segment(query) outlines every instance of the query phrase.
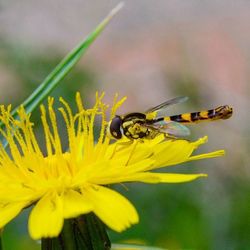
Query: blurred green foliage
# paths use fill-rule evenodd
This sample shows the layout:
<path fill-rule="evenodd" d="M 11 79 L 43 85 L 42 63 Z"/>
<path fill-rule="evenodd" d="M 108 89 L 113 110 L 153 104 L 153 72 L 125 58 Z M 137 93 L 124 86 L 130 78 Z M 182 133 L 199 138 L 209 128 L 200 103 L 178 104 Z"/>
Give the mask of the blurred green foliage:
<path fill-rule="evenodd" d="M 18 97 L 18 99 L 11 100 L 12 105 L 15 106 L 19 105 L 44 79 L 55 67 L 62 59 L 64 56 L 64 54 L 54 49 L 50 51 L 49 49 L 44 53 L 33 51 L 26 47 L 21 47 L 14 44 L 8 44 L 1 41 L 1 57 L 0 59 L 9 69 L 14 74 L 18 76 L 18 82 L 21 87 L 22 91 Z M 82 90 L 83 98 L 85 93 L 91 89 L 95 89 L 95 75 L 88 66 L 82 67 L 76 66 L 71 74 L 64 78 L 61 83 L 60 86 L 53 91 L 53 96 L 56 97 L 60 96 L 64 96 L 70 101 L 74 101 L 76 91 Z"/>
<path fill-rule="evenodd" d="M 136 207 L 140 215 L 140 223 L 120 235 L 110 231 L 111 239 L 117 242 L 139 242 L 148 245 L 163 247 L 167 249 L 249 249 L 250 243 L 250 216 L 249 197 L 245 195 L 250 193 L 250 186 L 249 182 L 235 178 L 236 179 L 228 181 L 230 193 L 228 199 L 230 200 L 229 205 L 225 210 L 210 213 L 209 209 L 218 209 L 222 207 L 223 201 L 215 200 L 212 196 L 205 197 L 201 197 L 201 193 L 204 189 L 206 185 L 206 179 L 184 184 L 156 185 L 148 185 L 138 184 L 128 185 L 129 191 L 125 191 L 124 188 L 118 187 L 119 191 L 129 198 Z M 225 226 L 225 218 L 223 216 L 230 217 Z M 198 164 L 195 162 L 196 166 L 198 170 Z M 237 185 L 237 189 L 233 184 L 233 183 Z M 213 205 L 208 203 L 214 202 Z"/>

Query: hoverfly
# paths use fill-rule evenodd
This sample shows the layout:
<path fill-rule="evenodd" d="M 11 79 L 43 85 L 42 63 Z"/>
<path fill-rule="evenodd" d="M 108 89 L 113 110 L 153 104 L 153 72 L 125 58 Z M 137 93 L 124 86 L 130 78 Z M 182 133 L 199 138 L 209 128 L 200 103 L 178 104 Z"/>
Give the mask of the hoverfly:
<path fill-rule="evenodd" d="M 108 128 L 108 133 L 115 139 L 121 139 L 126 137 L 132 141 L 140 139 L 151 139 L 155 138 L 158 134 L 164 134 L 166 138 L 176 139 L 185 137 L 189 135 L 190 133 L 189 129 L 183 124 L 197 123 L 203 121 L 212 121 L 222 119 L 227 119 L 231 117 L 233 112 L 233 109 L 227 105 L 221 106 L 214 109 L 207 110 L 170 116 L 165 116 L 165 112 L 167 107 L 174 104 L 181 103 L 187 100 L 187 97 L 178 97 L 167 101 L 159 105 L 148 110 L 144 113 L 136 112 L 127 114 L 122 116 L 116 115 L 110 122 Z"/>

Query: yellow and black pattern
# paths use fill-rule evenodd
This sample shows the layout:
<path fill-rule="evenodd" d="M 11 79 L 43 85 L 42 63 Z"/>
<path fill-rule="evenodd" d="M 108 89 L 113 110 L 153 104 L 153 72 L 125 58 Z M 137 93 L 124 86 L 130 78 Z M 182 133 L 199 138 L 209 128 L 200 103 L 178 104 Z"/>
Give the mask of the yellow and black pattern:
<path fill-rule="evenodd" d="M 226 119 L 230 118 L 233 112 L 232 108 L 227 105 L 223 105 L 225 106 L 220 106 L 214 109 L 206 110 L 197 112 L 187 113 L 176 115 L 165 117 L 164 116 L 164 121 L 173 121 L 181 123 L 195 123 L 203 121 L 212 121 L 220 119 Z"/>
<path fill-rule="evenodd" d="M 122 126 L 123 132 L 126 137 L 130 139 L 141 139 L 145 138 L 146 139 L 150 139 L 154 138 L 156 134 L 154 133 L 153 132 L 152 128 L 148 127 L 147 125 L 151 124 L 155 121 L 146 119 L 146 115 L 143 113 L 130 113 L 126 115 L 125 115 L 122 120 L 123 121 Z"/>
<path fill-rule="evenodd" d="M 144 113 L 137 112 L 129 113 L 125 115 L 121 116 L 117 115 L 111 120 L 108 126 L 108 132 L 112 137 L 116 139 L 120 139 L 124 136 L 131 140 L 142 139 L 151 139 L 155 138 L 158 134 L 164 134 L 168 138 L 181 138 L 185 137 L 189 135 L 189 129 L 181 124 L 188 124 L 197 123 L 203 121 L 212 121 L 222 119 L 227 119 L 231 117 L 233 112 L 233 109 L 227 105 L 216 107 L 218 108 L 196 112 L 179 114 L 180 115 L 166 116 L 165 117 L 165 113 L 161 113 L 170 105 L 175 104 L 182 102 L 188 99 L 185 97 L 177 97 L 161 104 L 148 110 Z"/>

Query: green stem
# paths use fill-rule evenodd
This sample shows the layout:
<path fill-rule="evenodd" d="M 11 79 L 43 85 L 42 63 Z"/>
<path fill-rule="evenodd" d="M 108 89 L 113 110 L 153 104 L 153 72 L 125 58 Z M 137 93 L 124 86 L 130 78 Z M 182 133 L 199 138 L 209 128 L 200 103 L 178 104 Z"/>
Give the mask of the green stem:
<path fill-rule="evenodd" d="M 0 250 L 1 250 L 5 249 L 3 247 L 2 234 L 3 236 L 3 229 L 0 229 Z"/>
<path fill-rule="evenodd" d="M 65 220 L 63 228 L 61 234 L 56 238 L 50 238 L 42 239 L 42 250 L 80 250 L 84 249 L 89 250 L 110 250 L 111 246 L 104 224 L 92 213 L 84 215 L 76 219 Z"/>
<path fill-rule="evenodd" d="M 81 217 L 77 219 L 78 226 L 81 231 L 81 234 L 92 248 L 94 250 L 108 250 L 111 248 L 111 244 L 107 234 L 106 229 L 103 223 L 92 213 L 89 214 Z"/>
<path fill-rule="evenodd" d="M 42 243 L 41 246 L 42 246 L 41 249 L 44 250 L 51 250 L 62 249 L 64 248 L 59 248 L 60 244 L 59 238 L 43 238 L 41 242 Z"/>
<path fill-rule="evenodd" d="M 65 220 L 64 222 L 64 226 L 59 238 L 60 242 L 62 243 L 63 247 L 64 250 L 73 250 L 77 249 L 76 238 L 74 234 L 74 221 L 72 220 Z"/>

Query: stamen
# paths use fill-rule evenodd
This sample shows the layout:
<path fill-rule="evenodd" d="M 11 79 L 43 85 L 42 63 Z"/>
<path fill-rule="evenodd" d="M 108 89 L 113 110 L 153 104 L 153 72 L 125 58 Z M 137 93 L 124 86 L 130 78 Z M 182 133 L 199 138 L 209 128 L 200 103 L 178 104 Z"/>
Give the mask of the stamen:
<path fill-rule="evenodd" d="M 111 120 L 113 119 L 117 112 L 117 109 L 124 103 L 127 98 L 126 96 L 121 99 L 122 100 L 117 101 L 118 95 L 116 92 L 114 99 L 113 104 L 111 111 L 111 113 L 110 120 Z"/>
<path fill-rule="evenodd" d="M 12 127 L 14 126 L 10 124 L 11 122 L 10 106 L 9 105 L 6 111 L 4 107 L 5 106 L 1 106 L 1 114 L 0 119 L 1 121 L 4 125 L 6 129 L 6 134 L 1 128 L 1 132 L 2 134 L 8 142 L 11 153 L 12 156 L 14 161 L 18 164 L 20 163 L 22 157 L 15 142 L 13 134 L 13 131 L 15 131 L 15 128 Z"/>
<path fill-rule="evenodd" d="M 73 153 L 74 155 L 76 145 L 75 140 L 75 132 L 74 123 L 74 119 L 71 108 L 69 106 L 67 102 L 61 98 L 60 97 L 60 101 L 64 106 L 65 107 L 64 109 L 63 107 L 59 108 L 60 113 L 61 112 L 65 122 L 67 131 L 68 137 L 69 148 L 72 154 Z"/>
<path fill-rule="evenodd" d="M 46 110 L 44 106 L 45 105 L 41 105 L 40 107 L 41 113 L 41 119 L 43 126 L 45 138 L 47 153 L 47 157 L 52 156 L 52 150 L 51 139 L 52 135 L 51 135 L 49 126 L 47 121 L 46 114 Z"/>
<path fill-rule="evenodd" d="M 55 154 L 62 154 L 62 151 L 60 137 L 58 131 L 57 124 L 56 115 L 53 108 L 54 98 L 49 97 L 48 100 L 48 105 L 49 115 L 51 123 L 53 134 L 53 140 L 54 138 L 53 144 L 55 150 Z"/>

